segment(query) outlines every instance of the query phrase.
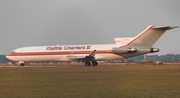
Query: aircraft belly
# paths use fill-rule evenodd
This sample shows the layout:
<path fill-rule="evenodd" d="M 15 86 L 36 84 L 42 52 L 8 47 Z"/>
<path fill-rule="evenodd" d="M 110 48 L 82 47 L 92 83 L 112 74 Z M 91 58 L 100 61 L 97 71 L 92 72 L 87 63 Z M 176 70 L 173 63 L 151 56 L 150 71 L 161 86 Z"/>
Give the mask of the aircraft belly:
<path fill-rule="evenodd" d="M 97 54 L 96 56 L 95 54 L 95 59 L 98 60 L 112 60 L 124 58 L 122 56 L 114 54 Z"/>
<path fill-rule="evenodd" d="M 60 61 L 63 57 L 64 56 L 56 55 L 49 55 L 51 56 L 47 55 L 49 56 L 15 56 L 11 59 L 14 61 Z"/>

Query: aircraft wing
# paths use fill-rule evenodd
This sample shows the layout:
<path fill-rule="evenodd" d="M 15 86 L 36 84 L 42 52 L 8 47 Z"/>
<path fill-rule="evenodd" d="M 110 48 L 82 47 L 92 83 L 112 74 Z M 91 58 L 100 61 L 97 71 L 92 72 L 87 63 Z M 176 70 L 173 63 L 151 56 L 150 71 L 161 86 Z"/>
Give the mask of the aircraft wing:
<path fill-rule="evenodd" d="M 96 51 L 97 50 L 93 50 L 89 55 L 89 56 L 93 56 L 94 58 Z"/>
<path fill-rule="evenodd" d="M 94 57 L 96 53 L 96 50 L 94 50 L 88 55 L 78 55 L 80 56 L 76 55 L 73 55 L 67 56 L 68 59 L 73 60 L 86 61 L 90 61 L 94 60 Z"/>

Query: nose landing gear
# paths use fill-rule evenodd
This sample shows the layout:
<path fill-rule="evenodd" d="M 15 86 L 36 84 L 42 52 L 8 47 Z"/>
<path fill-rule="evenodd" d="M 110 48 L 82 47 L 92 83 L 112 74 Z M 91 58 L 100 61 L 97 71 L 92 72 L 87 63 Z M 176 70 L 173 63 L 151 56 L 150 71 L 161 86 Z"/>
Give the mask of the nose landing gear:
<path fill-rule="evenodd" d="M 24 63 L 20 63 L 20 66 L 24 66 L 25 64 Z"/>
<path fill-rule="evenodd" d="M 25 62 L 23 61 L 19 61 L 19 65 L 21 66 L 24 66 L 25 64 Z"/>

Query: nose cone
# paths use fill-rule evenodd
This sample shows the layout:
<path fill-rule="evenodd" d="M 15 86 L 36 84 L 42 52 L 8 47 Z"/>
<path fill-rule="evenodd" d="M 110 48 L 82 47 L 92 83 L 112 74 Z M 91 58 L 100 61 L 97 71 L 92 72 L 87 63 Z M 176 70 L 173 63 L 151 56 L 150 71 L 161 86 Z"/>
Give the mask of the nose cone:
<path fill-rule="evenodd" d="M 14 52 L 12 52 L 8 54 L 7 53 L 6 58 L 10 60 L 15 61 L 16 57 L 17 59 L 17 54 Z"/>
<path fill-rule="evenodd" d="M 12 58 L 11 54 L 12 53 L 6 55 L 6 57 L 7 59 L 12 60 L 11 56 Z"/>

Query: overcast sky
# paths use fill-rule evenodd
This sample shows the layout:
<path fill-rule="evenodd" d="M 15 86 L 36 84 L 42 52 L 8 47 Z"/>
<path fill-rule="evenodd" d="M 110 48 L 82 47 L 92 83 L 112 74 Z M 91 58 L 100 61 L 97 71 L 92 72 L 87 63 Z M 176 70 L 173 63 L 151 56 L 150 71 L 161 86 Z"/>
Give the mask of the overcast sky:
<path fill-rule="evenodd" d="M 17 48 L 21 47 L 30 46 L 53 45 L 60 44 L 58 45 L 63 45 L 67 44 L 71 45 L 82 44 L 109 44 L 114 43 L 114 37 L 134 37 L 142 31 L 147 27 L 152 24 L 161 25 L 180 26 L 180 1 L 178 0 L 0 0 L 0 54 L 6 54 Z M 159 55 L 172 53 L 175 54 L 180 54 L 180 27 L 166 32 L 157 42 L 154 47 L 160 49 Z"/>

